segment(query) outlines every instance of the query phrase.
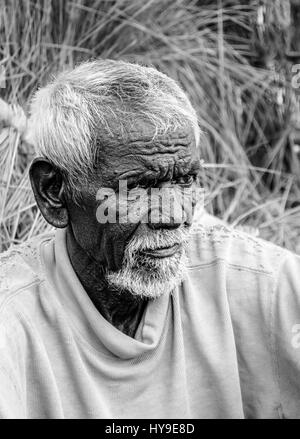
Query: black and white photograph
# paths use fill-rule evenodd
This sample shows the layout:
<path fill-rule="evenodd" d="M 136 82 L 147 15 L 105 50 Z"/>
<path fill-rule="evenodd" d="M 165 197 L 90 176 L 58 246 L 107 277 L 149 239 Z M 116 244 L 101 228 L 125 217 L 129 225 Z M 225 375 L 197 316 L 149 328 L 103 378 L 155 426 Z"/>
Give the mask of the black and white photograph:
<path fill-rule="evenodd" d="M 105 437 L 200 437 L 199 420 L 300 419 L 300 0 L 0 0 L 0 420 L 101 420 L 99 429 Z"/>

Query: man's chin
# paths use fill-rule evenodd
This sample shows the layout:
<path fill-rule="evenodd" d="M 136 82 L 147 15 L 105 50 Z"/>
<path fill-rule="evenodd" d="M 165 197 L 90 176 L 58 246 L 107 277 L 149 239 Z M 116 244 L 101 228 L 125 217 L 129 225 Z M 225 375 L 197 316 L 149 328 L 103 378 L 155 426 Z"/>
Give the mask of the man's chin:
<path fill-rule="evenodd" d="M 132 281 L 128 283 L 122 279 L 117 279 L 113 277 L 108 279 L 111 286 L 121 292 L 126 291 L 132 294 L 133 296 L 148 299 L 156 299 L 164 295 L 168 294 L 174 289 L 176 285 L 172 282 L 161 282 L 157 281 L 154 283 L 149 284 L 143 281 L 133 282 Z"/>
<path fill-rule="evenodd" d="M 152 299 L 156 299 L 163 295 L 168 294 L 181 283 L 185 275 L 185 265 L 182 260 L 176 263 L 167 265 L 164 264 L 148 265 L 144 263 L 142 267 L 136 268 L 129 267 L 127 266 L 116 272 L 108 272 L 106 275 L 107 282 L 112 288 L 121 292 L 126 291 L 137 297 Z"/>

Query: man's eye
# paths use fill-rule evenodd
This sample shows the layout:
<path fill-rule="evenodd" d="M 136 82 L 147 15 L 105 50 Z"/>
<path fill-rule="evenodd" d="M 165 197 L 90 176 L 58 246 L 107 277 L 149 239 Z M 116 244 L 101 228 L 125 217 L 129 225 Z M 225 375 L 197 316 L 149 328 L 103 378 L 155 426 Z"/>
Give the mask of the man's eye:
<path fill-rule="evenodd" d="M 141 189 L 139 188 L 146 189 L 149 187 L 149 182 L 145 179 L 140 179 L 142 180 L 127 182 L 127 186 L 128 190 Z"/>
<path fill-rule="evenodd" d="M 194 181 L 194 177 L 192 175 L 188 175 L 177 178 L 174 182 L 174 183 L 179 184 L 179 185 L 188 187 L 191 186 Z"/>

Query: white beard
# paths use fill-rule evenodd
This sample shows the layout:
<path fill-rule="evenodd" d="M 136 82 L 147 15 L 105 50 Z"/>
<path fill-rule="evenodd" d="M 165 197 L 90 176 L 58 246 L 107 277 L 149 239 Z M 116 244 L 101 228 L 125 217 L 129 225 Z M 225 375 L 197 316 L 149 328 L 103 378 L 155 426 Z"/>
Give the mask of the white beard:
<path fill-rule="evenodd" d="M 190 230 L 183 227 L 173 230 L 149 230 L 146 235 L 134 235 L 126 247 L 122 266 L 120 270 L 115 272 L 109 270 L 106 274 L 106 278 L 109 285 L 121 292 L 125 290 L 138 297 L 153 299 L 157 298 L 163 294 L 168 294 L 182 281 L 185 276 L 186 270 L 186 247 L 190 234 Z M 162 258 L 155 258 L 141 253 L 142 250 L 150 249 L 152 250 L 163 247 L 169 247 L 175 244 L 181 244 L 179 249 L 173 256 Z"/>

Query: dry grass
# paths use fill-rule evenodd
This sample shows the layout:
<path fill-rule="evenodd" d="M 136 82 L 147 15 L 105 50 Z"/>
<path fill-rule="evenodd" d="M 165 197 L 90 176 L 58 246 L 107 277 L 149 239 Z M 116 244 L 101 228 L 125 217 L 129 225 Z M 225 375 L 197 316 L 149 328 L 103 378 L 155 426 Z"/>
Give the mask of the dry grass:
<path fill-rule="evenodd" d="M 7 79 L 6 88 L 0 90 L 5 101 L 14 104 L 18 103 L 25 108 L 32 91 L 45 82 L 51 73 L 84 59 L 97 56 L 129 60 L 154 65 L 180 82 L 189 95 L 198 112 L 200 125 L 205 133 L 200 152 L 204 162 L 202 182 L 207 191 L 207 209 L 234 225 L 246 224 L 258 228 L 261 236 L 300 253 L 300 204 L 299 159 L 291 141 L 292 117 L 295 113 L 296 96 L 290 85 L 290 65 L 282 56 L 288 30 L 288 15 L 284 7 L 288 2 L 281 2 L 283 9 L 278 11 L 271 0 L 267 2 L 267 21 L 260 25 L 258 1 L 237 2 L 233 1 L 141 0 L 44 0 L 37 2 L 26 0 L 4 0 L 5 7 L 0 10 L 0 66 L 5 68 Z M 0 133 L 0 250 L 44 231 L 47 226 L 36 208 L 28 181 L 28 168 L 33 152 L 14 128 L 3 128 Z"/>

